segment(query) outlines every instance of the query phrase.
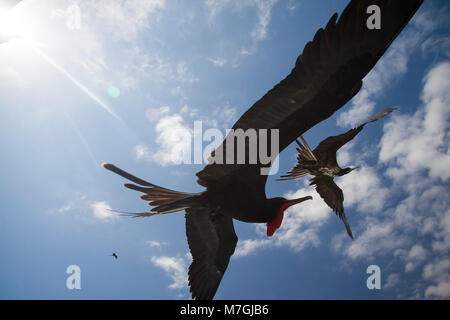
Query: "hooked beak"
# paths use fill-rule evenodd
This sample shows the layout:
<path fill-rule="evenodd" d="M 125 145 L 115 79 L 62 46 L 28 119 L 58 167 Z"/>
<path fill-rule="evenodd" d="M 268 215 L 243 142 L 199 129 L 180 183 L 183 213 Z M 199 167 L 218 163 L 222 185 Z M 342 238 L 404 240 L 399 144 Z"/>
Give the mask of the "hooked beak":
<path fill-rule="evenodd" d="M 300 203 L 304 201 L 313 199 L 312 196 L 308 196 L 304 197 L 290 200 L 287 200 L 287 207 L 289 207 L 296 204 Z"/>

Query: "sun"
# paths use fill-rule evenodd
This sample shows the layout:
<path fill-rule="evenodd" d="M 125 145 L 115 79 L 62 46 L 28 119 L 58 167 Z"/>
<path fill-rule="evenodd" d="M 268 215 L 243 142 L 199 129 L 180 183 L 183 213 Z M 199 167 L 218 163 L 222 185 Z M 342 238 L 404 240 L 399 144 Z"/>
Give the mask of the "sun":
<path fill-rule="evenodd" d="M 29 10 L 25 9 L 24 2 L 20 1 L 8 1 L 5 3 L 0 1 L 0 43 L 19 40 L 21 42 L 28 42 L 32 43 L 34 41 L 35 29 L 35 19 Z"/>

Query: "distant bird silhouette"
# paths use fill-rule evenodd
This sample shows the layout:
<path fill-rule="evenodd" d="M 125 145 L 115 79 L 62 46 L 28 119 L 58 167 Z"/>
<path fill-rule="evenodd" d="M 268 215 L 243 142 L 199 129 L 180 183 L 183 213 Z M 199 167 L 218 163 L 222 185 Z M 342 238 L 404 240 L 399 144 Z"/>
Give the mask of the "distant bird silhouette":
<path fill-rule="evenodd" d="M 116 253 L 115 253 L 114 253 L 110 256 L 113 256 L 116 260 L 118 257 Z"/>
<path fill-rule="evenodd" d="M 364 127 L 368 123 L 373 122 L 383 117 L 398 108 L 387 108 L 357 127 L 350 130 L 343 134 L 329 137 L 323 140 L 312 152 L 304 138 L 300 136 L 303 144 L 297 140 L 296 141 L 300 148 L 297 148 L 298 154 L 297 161 L 297 165 L 290 171 L 276 180 L 287 180 L 300 178 L 309 174 L 314 175 L 311 181 L 310 185 L 315 185 L 318 193 L 328 206 L 333 209 L 336 213 L 344 222 L 348 235 L 353 239 L 352 233 L 344 212 L 343 204 L 344 198 L 342 190 L 334 183 L 333 178 L 347 174 L 360 167 L 348 167 L 343 169 L 337 164 L 336 153 L 342 146 L 354 138 Z"/>

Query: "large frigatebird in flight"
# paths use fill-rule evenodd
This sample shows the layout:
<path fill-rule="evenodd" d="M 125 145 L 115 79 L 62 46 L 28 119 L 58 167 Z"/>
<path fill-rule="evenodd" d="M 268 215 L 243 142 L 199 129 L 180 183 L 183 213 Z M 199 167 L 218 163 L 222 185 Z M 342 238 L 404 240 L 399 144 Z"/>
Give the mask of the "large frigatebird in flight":
<path fill-rule="evenodd" d="M 279 153 L 299 136 L 318 123 L 326 119 L 358 93 L 362 85 L 362 80 L 372 68 L 412 17 L 423 1 L 419 0 L 404 1 L 378 0 L 351 0 L 339 18 L 337 12 L 332 16 L 325 28 L 319 28 L 312 41 L 307 43 L 290 74 L 247 110 L 231 129 L 279 130 Z M 136 177 L 110 164 L 103 164 L 104 167 L 135 183 L 124 186 L 145 193 L 141 197 L 154 207 L 148 212 L 138 213 L 133 216 L 142 217 L 185 210 L 186 230 L 187 239 L 193 260 L 189 268 L 188 277 L 192 297 L 196 299 L 213 299 L 238 241 L 233 225 L 233 219 L 248 222 L 268 224 L 268 234 L 272 233 L 281 223 L 283 212 L 290 206 L 308 199 L 311 197 L 289 200 L 280 197 L 267 199 L 265 192 L 267 176 L 261 174 L 261 168 L 267 166 L 258 159 L 257 163 L 233 164 L 213 161 L 197 173 L 198 183 L 207 189 L 203 192 L 194 194 L 169 190 Z M 367 27 L 368 6 L 378 5 L 382 17 L 380 29 L 371 29 Z M 227 137 L 215 151 L 220 150 L 222 155 L 226 156 Z M 247 157 L 250 145 L 249 138 L 244 144 Z M 257 144 L 262 143 L 257 135 Z M 270 147 L 269 141 L 264 141 Z"/>
<path fill-rule="evenodd" d="M 315 176 L 310 181 L 310 185 L 315 185 L 316 190 L 328 206 L 335 211 L 338 216 L 342 219 L 345 225 L 348 234 L 353 240 L 353 235 L 345 214 L 343 205 L 344 197 L 342 190 L 334 183 L 334 178 L 347 174 L 360 167 L 352 167 L 342 168 L 337 164 L 336 155 L 337 151 L 344 145 L 355 137 L 363 129 L 366 124 L 376 121 L 395 110 L 397 108 L 387 108 L 355 128 L 351 129 L 345 133 L 335 136 L 331 136 L 322 141 L 314 150 L 311 150 L 304 138 L 300 136 L 303 144 L 297 140 L 298 149 L 297 165 L 290 171 L 276 180 L 288 180 L 300 178 L 310 174 Z"/>

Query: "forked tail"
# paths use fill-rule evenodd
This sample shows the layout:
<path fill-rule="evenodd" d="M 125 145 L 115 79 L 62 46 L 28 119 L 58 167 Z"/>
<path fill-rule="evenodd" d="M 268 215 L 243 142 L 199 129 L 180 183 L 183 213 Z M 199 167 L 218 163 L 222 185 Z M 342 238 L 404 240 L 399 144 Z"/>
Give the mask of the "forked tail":
<path fill-rule="evenodd" d="M 317 164 L 317 159 L 313 152 L 308 145 L 304 138 L 301 135 L 300 138 L 302 140 L 303 144 L 297 139 L 295 140 L 299 147 L 296 148 L 298 153 L 297 160 L 297 165 L 290 171 L 285 175 L 281 175 L 280 179 L 276 179 L 276 181 L 281 181 L 295 179 L 308 175 L 311 172 L 306 168 L 309 166 L 313 166 Z"/>
<path fill-rule="evenodd" d="M 138 213 L 115 211 L 126 215 L 136 217 L 146 217 L 160 214 L 164 214 L 183 210 L 190 207 L 196 202 L 199 194 L 179 192 L 161 187 L 148 182 L 132 175 L 111 164 L 105 163 L 101 165 L 111 171 L 139 185 L 137 185 L 128 183 L 123 185 L 128 188 L 145 193 L 140 197 L 144 200 L 149 201 L 149 205 L 154 206 L 149 212 L 144 212 Z"/>

